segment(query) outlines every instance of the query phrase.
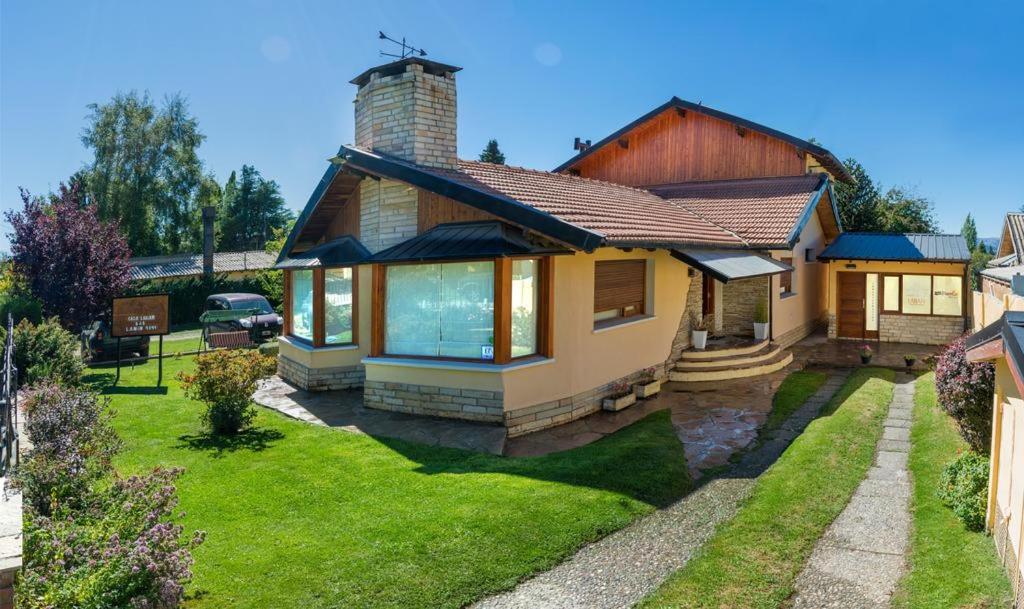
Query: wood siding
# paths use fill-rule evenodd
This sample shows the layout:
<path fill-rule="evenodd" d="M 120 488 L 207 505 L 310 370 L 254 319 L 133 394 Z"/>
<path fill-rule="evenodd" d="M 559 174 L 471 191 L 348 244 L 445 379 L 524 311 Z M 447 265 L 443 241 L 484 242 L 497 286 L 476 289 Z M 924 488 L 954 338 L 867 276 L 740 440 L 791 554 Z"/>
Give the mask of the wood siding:
<path fill-rule="evenodd" d="M 296 251 L 302 251 L 321 243 L 327 235 L 337 236 L 343 234 L 352 234 L 359 237 L 359 192 L 361 179 L 351 174 L 339 172 L 325 192 L 297 239 L 295 245 Z M 355 206 L 349 206 L 354 200 Z M 354 216 L 355 222 L 350 222 Z"/>
<path fill-rule="evenodd" d="M 595 284 L 594 313 L 618 309 L 624 315 L 641 314 L 645 313 L 646 277 L 646 261 L 642 259 L 636 260 L 623 260 L 599 261 L 595 263 Z"/>
<path fill-rule="evenodd" d="M 448 198 L 421 190 L 418 193 L 418 205 L 417 218 L 418 232 L 422 233 L 440 224 L 458 222 L 465 222 L 491 220 L 497 219 L 493 215 L 465 205 Z"/>
<path fill-rule="evenodd" d="M 611 141 L 575 166 L 582 176 L 635 186 L 647 186 L 679 182 L 796 175 L 802 175 L 806 171 L 805 154 L 792 144 L 749 130 L 740 135 L 735 126 L 727 122 L 691 111 L 682 116 L 674 109 L 670 109 L 646 123 L 638 126 L 623 137 L 628 143 L 626 147 Z"/>
<path fill-rule="evenodd" d="M 349 197 L 347 201 L 340 209 L 328 227 L 324 236 L 324 240 L 328 240 L 345 235 L 351 235 L 358 239 L 360 235 L 360 190 L 356 189 Z"/>

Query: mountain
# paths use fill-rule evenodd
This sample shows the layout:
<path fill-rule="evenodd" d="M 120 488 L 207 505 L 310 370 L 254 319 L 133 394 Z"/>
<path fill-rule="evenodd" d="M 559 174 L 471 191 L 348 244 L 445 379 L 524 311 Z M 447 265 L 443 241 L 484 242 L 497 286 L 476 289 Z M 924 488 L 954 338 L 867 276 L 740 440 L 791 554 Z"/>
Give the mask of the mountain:
<path fill-rule="evenodd" d="M 988 250 L 994 252 L 999 244 L 999 238 L 979 238 L 979 242 L 985 245 Z"/>

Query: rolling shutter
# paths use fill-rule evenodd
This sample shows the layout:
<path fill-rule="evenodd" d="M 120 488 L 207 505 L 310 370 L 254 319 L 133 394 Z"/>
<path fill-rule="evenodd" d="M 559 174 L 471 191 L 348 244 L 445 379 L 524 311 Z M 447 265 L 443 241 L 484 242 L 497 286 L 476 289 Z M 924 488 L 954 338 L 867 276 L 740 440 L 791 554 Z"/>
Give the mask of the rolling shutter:
<path fill-rule="evenodd" d="M 618 310 L 622 316 L 641 314 L 645 312 L 646 274 L 646 260 L 615 260 L 613 261 L 597 261 L 595 267 L 595 313 L 613 310 Z"/>

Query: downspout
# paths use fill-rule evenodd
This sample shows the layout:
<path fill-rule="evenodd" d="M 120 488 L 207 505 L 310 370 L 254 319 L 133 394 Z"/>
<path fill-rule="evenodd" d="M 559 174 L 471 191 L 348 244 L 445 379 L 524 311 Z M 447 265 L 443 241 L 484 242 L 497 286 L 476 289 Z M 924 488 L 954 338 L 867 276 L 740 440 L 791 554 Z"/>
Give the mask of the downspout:
<path fill-rule="evenodd" d="M 775 276 L 769 274 L 767 283 L 768 287 L 768 293 L 767 295 L 769 311 L 769 332 L 768 339 L 770 344 L 774 339 L 774 331 L 775 327 L 773 295 L 773 284 Z"/>

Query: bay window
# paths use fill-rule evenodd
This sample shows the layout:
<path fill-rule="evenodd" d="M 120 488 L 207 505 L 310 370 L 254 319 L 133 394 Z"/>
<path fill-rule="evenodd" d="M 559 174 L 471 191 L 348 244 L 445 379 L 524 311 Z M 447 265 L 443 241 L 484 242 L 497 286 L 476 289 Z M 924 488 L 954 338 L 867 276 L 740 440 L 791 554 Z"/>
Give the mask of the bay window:
<path fill-rule="evenodd" d="M 313 270 L 301 270 L 291 272 L 290 323 L 290 334 L 296 337 L 309 342 L 313 342 Z"/>
<path fill-rule="evenodd" d="M 882 290 L 882 311 L 888 313 L 900 313 L 910 315 L 958 316 L 963 316 L 964 277 L 956 275 L 898 274 L 883 275 Z"/>
<path fill-rule="evenodd" d="M 317 347 L 355 344 L 357 329 L 357 277 L 355 267 L 322 268 L 286 271 L 285 316 L 287 326 L 286 334 Z"/>

